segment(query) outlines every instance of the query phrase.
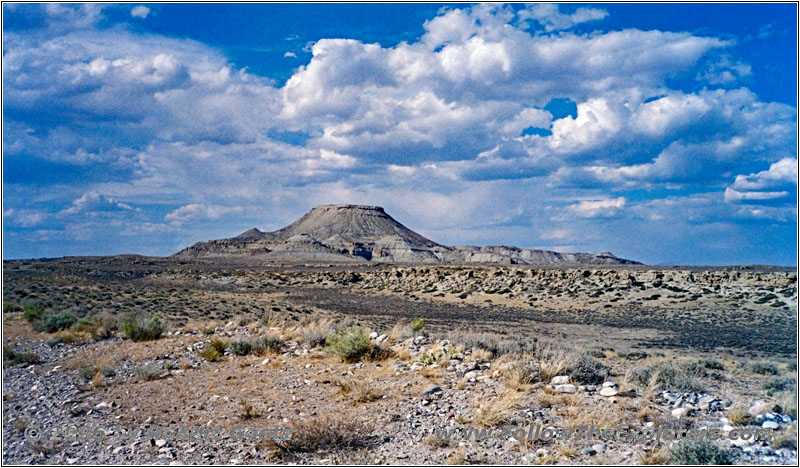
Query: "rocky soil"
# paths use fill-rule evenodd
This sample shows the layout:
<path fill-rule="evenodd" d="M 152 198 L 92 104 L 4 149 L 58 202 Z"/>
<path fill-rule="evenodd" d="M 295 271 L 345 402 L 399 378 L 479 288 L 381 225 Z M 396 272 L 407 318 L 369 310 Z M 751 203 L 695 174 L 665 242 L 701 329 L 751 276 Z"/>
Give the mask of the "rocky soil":
<path fill-rule="evenodd" d="M 57 345 L 52 347 L 32 339 L 14 344 L 16 349 L 39 353 L 43 364 L 7 366 L 3 368 L 4 441 L 3 462 L 14 464 L 161 464 L 297 462 L 304 463 L 431 464 L 457 461 L 488 463 L 575 463 L 632 464 L 669 449 L 669 442 L 579 441 L 567 442 L 519 441 L 511 437 L 496 440 L 436 442 L 434 430 L 479 427 L 477 422 L 496 415 L 501 425 L 566 427 L 579 423 L 610 427 L 626 424 L 638 430 L 657 427 L 680 429 L 716 427 L 727 433 L 734 428 L 730 414 L 735 411 L 733 400 L 722 391 L 660 391 L 650 399 L 624 381 L 626 377 L 610 375 L 598 384 L 583 384 L 567 374 L 521 387 L 510 386 L 509 370 L 515 361 L 489 358 L 424 335 L 397 342 L 394 347 L 406 358 L 346 364 L 316 348 L 289 339 L 278 353 L 267 356 L 225 356 L 221 362 L 207 362 L 197 355 L 214 337 L 228 340 L 248 338 L 252 329 L 231 324 L 212 333 L 177 331 L 147 347 L 154 355 L 136 358 L 132 343 L 118 339 L 78 346 Z M 216 442 L 179 441 L 169 437 L 148 437 L 151 427 L 222 427 L 225 435 L 236 425 L 260 428 L 291 427 L 299 421 L 317 421 L 336 426 L 339 414 L 365 422 L 363 433 L 356 437 L 352 448 L 281 454 L 264 442 L 235 440 L 229 435 Z M 734 427 L 775 429 L 780 442 L 724 441 L 720 443 L 738 464 L 796 464 L 796 418 L 765 398 L 746 402 L 751 419 Z M 74 362 L 95 359 L 114 352 L 114 374 L 95 386 L 82 377 Z M 85 439 L 48 440 L 55 429 L 71 425 L 103 431 Z M 486 409 L 506 399 L 514 403 L 496 414 Z M 446 361 L 426 364 L 435 353 L 449 353 Z M 31 440 L 30 428 L 42 430 L 45 436 L 35 442 Z M 252 406 L 253 417 L 243 418 L 242 401 Z M 375 332 L 372 341 L 383 342 L 388 338 Z"/>

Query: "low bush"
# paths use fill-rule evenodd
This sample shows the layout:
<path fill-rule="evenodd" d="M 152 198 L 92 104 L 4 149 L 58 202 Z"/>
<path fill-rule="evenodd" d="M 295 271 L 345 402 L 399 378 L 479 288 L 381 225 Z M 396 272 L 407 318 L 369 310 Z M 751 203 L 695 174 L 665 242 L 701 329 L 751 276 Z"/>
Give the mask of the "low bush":
<path fill-rule="evenodd" d="M 294 452 L 333 452 L 367 447 L 373 430 L 372 426 L 349 415 L 340 413 L 334 413 L 305 418 L 298 418 L 293 422 L 291 436 L 283 440 L 272 440 L 264 442 L 267 446 L 277 449 L 279 458 L 282 454 L 290 454 Z"/>
<path fill-rule="evenodd" d="M 24 311 L 22 315 L 23 319 L 31 323 L 38 321 L 41 317 L 44 308 L 41 304 L 35 303 L 37 304 L 29 304 L 25 306 Z"/>
<path fill-rule="evenodd" d="M 243 356 L 250 354 L 252 348 L 251 344 L 247 341 L 235 341 L 230 343 L 229 348 L 231 353 L 236 355 Z"/>
<path fill-rule="evenodd" d="M 68 313 L 62 313 L 60 314 L 51 314 L 43 316 L 39 321 L 37 327 L 38 330 L 43 332 L 52 333 L 69 328 L 78 320 L 72 315 Z"/>
<path fill-rule="evenodd" d="M 355 362 L 365 359 L 379 360 L 387 358 L 390 354 L 390 352 L 372 343 L 366 330 L 360 327 L 350 327 L 338 330 L 336 334 L 328 338 L 328 351 L 339 357 L 346 362 Z"/>
<path fill-rule="evenodd" d="M 749 372 L 761 375 L 778 375 L 780 371 L 779 367 L 775 363 L 764 361 L 756 362 L 747 363 L 743 366 L 745 370 L 749 371 Z"/>
<path fill-rule="evenodd" d="M 165 326 L 160 321 L 157 317 L 140 315 L 130 315 L 120 324 L 126 336 L 134 341 L 146 341 L 155 340 L 161 337 L 165 330 Z"/>
<path fill-rule="evenodd" d="M 215 362 L 219 361 L 222 357 L 222 353 L 220 353 L 217 349 L 212 347 L 208 347 L 199 353 L 199 356 L 206 360 L 210 362 Z"/>
<path fill-rule="evenodd" d="M 219 339 L 214 339 L 209 344 L 210 348 L 215 350 L 216 351 L 221 354 L 224 353 L 228 346 L 228 343 Z"/>
<path fill-rule="evenodd" d="M 283 341 L 280 337 L 274 336 L 263 336 L 254 340 L 251 345 L 253 354 L 262 355 L 271 352 L 279 352 L 283 345 Z"/>
<path fill-rule="evenodd" d="M 722 450 L 716 443 L 704 438 L 703 439 L 693 440 L 684 439 L 675 444 L 671 449 L 669 453 L 669 463 L 675 465 L 733 465 L 733 460 L 729 452 Z"/>

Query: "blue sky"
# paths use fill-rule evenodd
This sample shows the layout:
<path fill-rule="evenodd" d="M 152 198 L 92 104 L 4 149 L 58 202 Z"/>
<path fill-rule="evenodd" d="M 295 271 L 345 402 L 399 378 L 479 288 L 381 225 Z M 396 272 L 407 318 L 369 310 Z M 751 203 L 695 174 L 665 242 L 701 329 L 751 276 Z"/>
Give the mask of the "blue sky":
<path fill-rule="evenodd" d="M 194 4 L 3 4 L 3 258 L 134 253 L 165 256 L 197 241 L 232 236 L 254 226 L 267 231 L 284 226 L 318 203 L 376 203 L 412 229 L 445 244 L 498 244 L 563 251 L 612 252 L 619 256 L 657 264 L 797 264 L 796 4 L 527 4 L 502 5 L 390 4 Z"/>

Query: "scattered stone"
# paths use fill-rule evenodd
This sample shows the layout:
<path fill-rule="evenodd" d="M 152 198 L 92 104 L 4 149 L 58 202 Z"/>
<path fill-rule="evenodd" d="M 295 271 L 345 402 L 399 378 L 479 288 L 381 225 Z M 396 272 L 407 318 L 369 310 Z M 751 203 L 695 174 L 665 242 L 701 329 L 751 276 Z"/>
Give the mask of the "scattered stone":
<path fill-rule="evenodd" d="M 560 385 L 557 385 L 554 390 L 558 393 L 576 393 L 578 388 L 574 385 L 570 384 L 564 384 Z"/>
<path fill-rule="evenodd" d="M 592 445 L 592 449 L 596 452 L 598 453 L 602 453 L 606 451 L 607 447 L 605 444 L 599 443 L 597 444 Z"/>
<path fill-rule="evenodd" d="M 770 420 L 766 421 L 764 421 L 761 426 L 762 428 L 767 429 L 778 429 L 780 426 L 777 422 Z"/>
<path fill-rule="evenodd" d="M 439 392 L 443 392 L 442 391 L 441 387 L 435 384 L 430 384 L 422 393 L 422 395 L 426 395 L 435 393 Z"/>
<path fill-rule="evenodd" d="M 601 396 L 608 397 L 614 396 L 618 394 L 618 390 L 616 388 L 612 387 L 603 387 L 600 391 L 599 393 Z"/>
<path fill-rule="evenodd" d="M 677 418 L 681 418 L 685 416 L 689 413 L 689 409 L 681 407 L 682 408 L 677 408 L 673 409 L 671 413 L 673 417 Z"/>
<path fill-rule="evenodd" d="M 555 386 L 567 384 L 569 383 L 569 376 L 565 375 L 560 375 L 562 376 L 556 376 L 552 378 L 550 383 Z"/>

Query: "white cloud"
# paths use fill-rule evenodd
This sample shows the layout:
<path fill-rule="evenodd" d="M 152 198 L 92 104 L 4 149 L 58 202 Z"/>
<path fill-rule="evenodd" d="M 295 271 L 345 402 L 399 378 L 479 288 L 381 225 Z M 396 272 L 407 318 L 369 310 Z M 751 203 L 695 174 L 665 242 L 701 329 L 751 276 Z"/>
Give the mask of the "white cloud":
<path fill-rule="evenodd" d="M 148 16 L 150 12 L 149 8 L 143 5 L 140 5 L 133 7 L 130 12 L 131 16 L 134 17 L 144 19 Z"/>
<path fill-rule="evenodd" d="M 734 184 L 732 185 L 732 189 L 758 190 L 770 187 L 780 186 L 790 184 L 797 185 L 798 179 L 798 160 L 795 158 L 785 158 L 770 165 L 769 169 L 753 174 L 736 176 Z"/>
<path fill-rule="evenodd" d="M 566 208 L 578 216 L 584 218 L 588 218 L 607 217 L 616 215 L 618 211 L 626 205 L 626 199 L 622 197 L 611 199 L 589 200 L 580 201 L 576 204 L 570 205 Z"/>
<path fill-rule="evenodd" d="M 742 192 L 729 188 L 724 191 L 724 200 L 730 202 L 735 202 L 745 200 L 771 200 L 788 196 L 788 192 L 784 191 L 778 192 Z"/>
<path fill-rule="evenodd" d="M 192 221 L 216 220 L 221 218 L 226 215 L 234 213 L 242 213 L 242 207 L 237 206 L 233 207 L 214 205 L 195 204 L 186 205 L 172 211 L 165 216 L 165 220 L 171 223 L 180 225 Z"/>
<path fill-rule="evenodd" d="M 80 197 L 74 200 L 70 206 L 59 213 L 61 215 L 73 215 L 88 212 L 99 212 L 109 210 L 117 210 L 136 211 L 137 209 L 126 203 L 121 202 L 114 198 L 94 191 L 90 191 L 85 193 Z"/>
<path fill-rule="evenodd" d="M 560 6 L 556 4 L 546 3 L 530 5 L 525 9 L 518 12 L 518 16 L 523 22 L 529 19 L 532 19 L 542 24 L 547 32 L 569 29 L 578 24 L 604 19 L 609 14 L 604 10 L 594 8 L 578 7 L 573 14 L 565 14 L 560 12 Z"/>

